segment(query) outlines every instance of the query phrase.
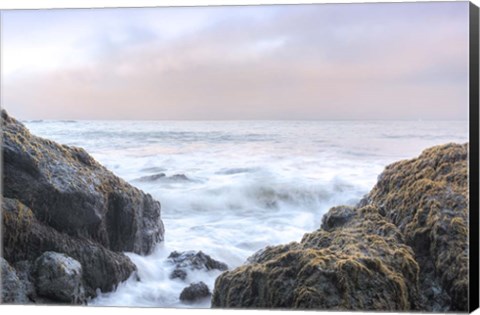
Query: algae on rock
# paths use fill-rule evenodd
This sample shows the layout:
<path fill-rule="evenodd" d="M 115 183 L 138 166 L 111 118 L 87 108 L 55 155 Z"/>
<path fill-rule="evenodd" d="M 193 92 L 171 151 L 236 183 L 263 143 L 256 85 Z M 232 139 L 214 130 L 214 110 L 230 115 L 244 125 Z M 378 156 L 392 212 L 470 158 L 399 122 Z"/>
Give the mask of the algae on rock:
<path fill-rule="evenodd" d="M 125 182 L 97 162 L 84 149 L 63 145 L 32 135 L 25 126 L 1 110 L 3 167 L 2 230 L 4 264 L 14 270 L 8 273 L 12 290 L 20 286 L 15 286 L 17 278 L 25 288 L 25 295 L 2 295 L 7 302 L 18 303 L 26 299 L 38 303 L 77 302 L 82 303 L 84 299 L 95 296 L 98 289 L 105 292 L 113 290 L 119 282 L 127 280 L 136 268 L 130 259 L 121 252 L 127 251 L 143 254 L 149 254 L 156 244 L 163 240 L 164 229 L 160 214 L 160 203 L 147 194 Z M 49 251 L 64 254 L 79 262 L 82 272 L 78 276 L 82 286 L 73 298 L 62 296 L 60 292 L 46 294 L 49 285 L 38 287 L 42 274 L 32 278 L 32 268 L 28 267 L 39 257 Z M 61 276 L 57 288 L 68 284 Z M 16 270 L 17 277 L 13 272 L 17 266 L 22 267 L 21 273 Z M 48 295 L 47 301 L 42 295 Z M 31 279 L 35 282 L 33 287 Z"/>
<path fill-rule="evenodd" d="M 330 310 L 435 311 L 465 311 L 468 304 L 468 187 L 467 168 L 468 156 L 467 145 L 448 144 L 427 149 L 417 158 L 398 162 L 388 166 L 379 177 L 378 182 L 371 192 L 354 207 L 341 206 L 332 208 L 323 218 L 321 228 L 304 236 L 300 243 L 268 247 L 250 257 L 245 265 L 223 273 L 216 279 L 212 302 L 212 307 L 259 308 L 289 308 Z"/>
<path fill-rule="evenodd" d="M 114 251 L 128 251 L 140 254 L 149 254 L 153 249 L 155 244 L 163 240 L 164 229 L 160 214 L 160 203 L 115 175 L 97 162 L 84 149 L 63 145 L 32 135 L 25 126 L 2 110 L 3 193 L 4 197 L 16 199 L 32 210 L 36 218 L 57 230 L 71 236 L 87 238 Z"/>

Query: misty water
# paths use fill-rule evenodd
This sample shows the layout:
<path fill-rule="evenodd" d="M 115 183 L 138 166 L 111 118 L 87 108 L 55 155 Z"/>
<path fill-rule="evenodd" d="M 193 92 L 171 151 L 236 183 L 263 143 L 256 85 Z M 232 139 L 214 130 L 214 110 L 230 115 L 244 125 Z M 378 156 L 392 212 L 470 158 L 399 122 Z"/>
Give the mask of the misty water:
<path fill-rule="evenodd" d="M 101 293 L 89 305 L 173 307 L 210 307 L 209 299 L 192 304 L 183 304 L 179 299 L 180 292 L 191 282 L 203 281 L 213 290 L 214 281 L 221 271 L 192 271 L 185 280 L 168 278 L 173 266 L 165 260 L 172 251 L 200 250 L 232 268 L 239 266 L 251 255 L 265 246 L 299 241 L 303 234 L 319 228 L 322 216 L 330 207 L 342 204 L 353 205 L 372 188 L 385 166 L 392 162 L 417 156 L 424 148 L 449 142 L 468 142 L 468 123 L 464 121 L 25 121 L 32 133 L 66 144 L 83 147 L 96 159 L 117 175 L 150 194 L 162 203 L 162 219 L 165 225 L 165 241 L 159 244 L 151 255 L 143 257 L 132 253 L 126 253 L 137 266 L 139 281 L 134 277 L 119 285 L 115 292 Z M 166 175 L 155 180 L 145 180 L 145 176 L 158 175 L 162 173 Z"/>

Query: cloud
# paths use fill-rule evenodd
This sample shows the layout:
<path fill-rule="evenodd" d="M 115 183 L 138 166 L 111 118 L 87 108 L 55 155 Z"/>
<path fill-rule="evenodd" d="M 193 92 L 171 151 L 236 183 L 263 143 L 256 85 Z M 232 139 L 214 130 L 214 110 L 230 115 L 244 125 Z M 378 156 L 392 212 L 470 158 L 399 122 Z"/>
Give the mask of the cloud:
<path fill-rule="evenodd" d="M 84 49 L 90 59 L 79 63 L 65 62 L 47 71 L 11 76 L 4 80 L 4 103 L 26 118 L 129 119 L 432 119 L 466 119 L 468 114 L 468 6 L 463 3 L 408 3 L 402 4 L 333 5 L 238 7 L 189 8 L 188 15 L 198 19 L 179 33 L 172 32 L 176 20 L 166 20 L 168 32 L 161 32 L 155 18 L 155 11 L 146 10 L 132 15 L 124 22 L 115 12 L 109 13 L 111 29 L 96 28 L 89 36 L 80 36 L 75 47 L 69 46 L 67 51 Z M 75 37 L 71 26 L 64 31 Z M 147 11 L 151 22 L 142 20 Z M 175 10 L 176 17 L 181 18 L 181 10 Z M 168 17 L 168 13 L 162 10 L 162 17 Z M 74 18 L 69 24 L 77 25 Z M 126 11 L 120 16 L 126 18 Z"/>

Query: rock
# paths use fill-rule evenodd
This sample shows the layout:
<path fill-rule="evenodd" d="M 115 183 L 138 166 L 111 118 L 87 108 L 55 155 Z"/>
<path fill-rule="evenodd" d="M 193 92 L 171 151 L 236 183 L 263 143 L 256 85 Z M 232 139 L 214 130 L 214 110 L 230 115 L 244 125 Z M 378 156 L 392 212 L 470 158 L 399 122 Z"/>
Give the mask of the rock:
<path fill-rule="evenodd" d="M 33 281 L 34 281 L 32 275 L 32 264 L 30 261 L 24 260 L 25 261 L 20 261 L 15 263 L 13 266 L 16 271 L 18 277 L 22 283 L 23 283 L 26 294 L 30 301 L 35 301 L 37 297 L 36 290 Z"/>
<path fill-rule="evenodd" d="M 46 252 L 35 260 L 33 272 L 35 279 L 35 284 L 38 295 L 46 297 L 56 301 L 75 304 L 81 304 L 85 302 L 85 291 L 82 282 L 82 268 L 80 263 L 72 258 L 65 255 L 54 252 Z"/>
<path fill-rule="evenodd" d="M 27 291 L 24 285 L 17 275 L 16 270 L 2 257 L 0 257 L 1 280 L 1 284 L 0 288 L 1 292 L 1 297 L 0 304 L 25 304 L 30 302 L 27 295 Z"/>
<path fill-rule="evenodd" d="M 3 197 L 2 204 L 3 255 L 9 262 L 16 263 L 26 261 L 34 261 L 47 250 L 66 254 L 81 263 L 83 270 L 82 276 L 87 296 L 95 296 L 97 287 L 104 292 L 111 291 L 119 282 L 124 281 L 136 270 L 135 266 L 128 257 L 121 253 L 116 253 L 107 249 L 101 245 L 87 239 L 74 237 L 59 232 L 53 228 L 38 220 L 30 209 L 17 200 Z"/>
<path fill-rule="evenodd" d="M 48 251 L 64 254 L 79 262 L 82 268 L 81 281 L 85 288 L 85 297 L 95 297 L 97 289 L 105 292 L 113 290 L 121 281 L 126 280 L 136 269 L 130 259 L 121 252 L 128 251 L 140 254 L 146 254 L 151 252 L 155 244 L 163 240 L 164 227 L 160 217 L 160 203 L 116 176 L 98 163 L 83 149 L 62 145 L 34 136 L 19 122 L 2 110 L 3 190 L 2 217 L 3 255 L 8 262 L 23 269 L 18 274 L 25 286 L 29 298 L 36 302 L 82 302 L 81 294 L 72 300 L 66 297 L 36 292 L 39 279 L 31 276 L 29 266 L 41 255 Z"/>
<path fill-rule="evenodd" d="M 273 259 L 278 255 L 288 251 L 291 250 L 301 249 L 302 247 L 299 243 L 295 242 L 291 242 L 291 243 L 285 245 L 271 246 L 267 246 L 266 248 L 259 250 L 255 253 L 249 257 L 247 259 L 246 264 L 253 264 L 257 263 L 261 261 L 267 261 L 271 259 Z"/>
<path fill-rule="evenodd" d="M 304 236 L 301 242 L 265 248 L 249 258 L 247 264 L 221 274 L 216 280 L 212 300 L 212 307 L 290 308 L 336 310 L 419 311 L 466 311 L 468 303 L 468 189 L 467 166 L 468 156 L 467 145 L 448 144 L 425 150 L 418 158 L 395 163 L 387 167 L 370 193 L 355 207 L 333 207 L 323 218 L 321 228 Z"/>
<path fill-rule="evenodd" d="M 151 252 L 155 244 L 163 240 L 164 229 L 160 216 L 160 203 L 151 197 L 117 177 L 97 162 L 83 149 L 59 144 L 33 135 L 19 122 L 2 110 L 3 152 L 3 191 L 4 197 L 16 199 L 31 209 L 38 220 L 60 232 L 90 240 L 114 251 L 127 251 L 145 255 Z"/>
<path fill-rule="evenodd" d="M 371 204 L 383 209 L 387 218 L 397 226 L 405 237 L 405 243 L 414 249 L 416 259 L 420 266 L 419 284 L 422 291 L 431 291 L 428 295 L 423 296 L 427 309 L 435 311 L 466 311 L 468 303 L 468 213 L 469 206 L 468 187 L 468 145 L 448 144 L 427 149 L 416 159 L 401 161 L 388 166 L 379 178 L 378 182 L 368 196 Z"/>
<path fill-rule="evenodd" d="M 397 228 L 376 213 L 376 208 L 366 207 L 357 211 L 352 219 L 343 225 L 329 230 L 321 230 L 305 235 L 300 243 L 294 243 L 270 247 L 250 258 L 248 264 L 222 274 L 216 279 L 212 303 L 213 307 L 291 308 L 333 310 L 407 310 L 416 309 L 418 302 L 416 298 L 416 287 L 419 268 L 413 257 L 412 250 L 399 242 L 401 235 Z"/>
<path fill-rule="evenodd" d="M 170 279 L 174 279 L 178 278 L 182 280 L 185 280 L 187 276 L 187 272 L 183 269 L 182 269 L 177 268 L 173 270 L 169 277 Z"/>
<path fill-rule="evenodd" d="M 331 230 L 344 225 L 350 221 L 355 215 L 355 211 L 354 208 L 346 206 L 342 206 L 338 207 L 335 207 L 329 210 L 329 212 L 323 216 L 321 228 L 325 230 Z"/>
<path fill-rule="evenodd" d="M 170 275 L 171 279 L 179 278 L 185 280 L 187 274 L 187 270 L 216 270 L 224 271 L 228 269 L 228 266 L 224 263 L 213 259 L 208 255 L 205 254 L 201 251 L 196 252 L 192 251 L 179 252 L 175 251 L 169 254 L 168 259 L 176 267 Z"/>
<path fill-rule="evenodd" d="M 187 287 L 183 289 L 179 297 L 181 301 L 188 302 L 192 302 L 210 296 L 210 291 L 208 287 L 205 283 L 201 282 L 197 282 L 199 283 L 193 283 L 191 284 Z"/>

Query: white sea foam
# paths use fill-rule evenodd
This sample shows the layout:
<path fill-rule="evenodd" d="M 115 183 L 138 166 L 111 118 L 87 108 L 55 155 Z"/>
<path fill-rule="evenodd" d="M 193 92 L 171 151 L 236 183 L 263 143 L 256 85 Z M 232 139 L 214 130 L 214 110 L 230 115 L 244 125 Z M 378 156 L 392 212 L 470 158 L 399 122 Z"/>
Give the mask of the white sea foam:
<path fill-rule="evenodd" d="M 300 240 L 303 234 L 318 228 L 323 214 L 332 206 L 342 204 L 355 204 L 374 185 L 379 174 L 388 163 L 416 156 L 425 148 L 437 144 L 468 141 L 468 123 L 459 121 L 387 121 L 222 121 L 209 122 L 187 121 L 163 121 L 153 122 L 125 121 L 112 122 L 102 121 L 36 121 L 26 123 L 33 133 L 70 145 L 82 146 L 100 162 L 117 174 L 152 195 L 162 203 L 162 217 L 166 229 L 165 240 L 147 257 L 127 253 L 138 268 L 139 281 L 134 277 L 119 285 L 115 292 L 101 294 L 89 304 L 97 305 L 176 307 L 210 307 L 209 299 L 193 304 L 180 303 L 179 296 L 181 290 L 191 282 L 203 281 L 212 289 L 219 271 L 197 271 L 190 273 L 185 281 L 168 279 L 173 267 L 165 260 L 171 251 L 200 250 L 233 268 L 243 263 L 249 255 L 266 246 Z M 189 180 L 165 180 L 181 174 L 185 175 Z M 143 177 L 165 173 L 152 180 L 137 180 Z"/>

